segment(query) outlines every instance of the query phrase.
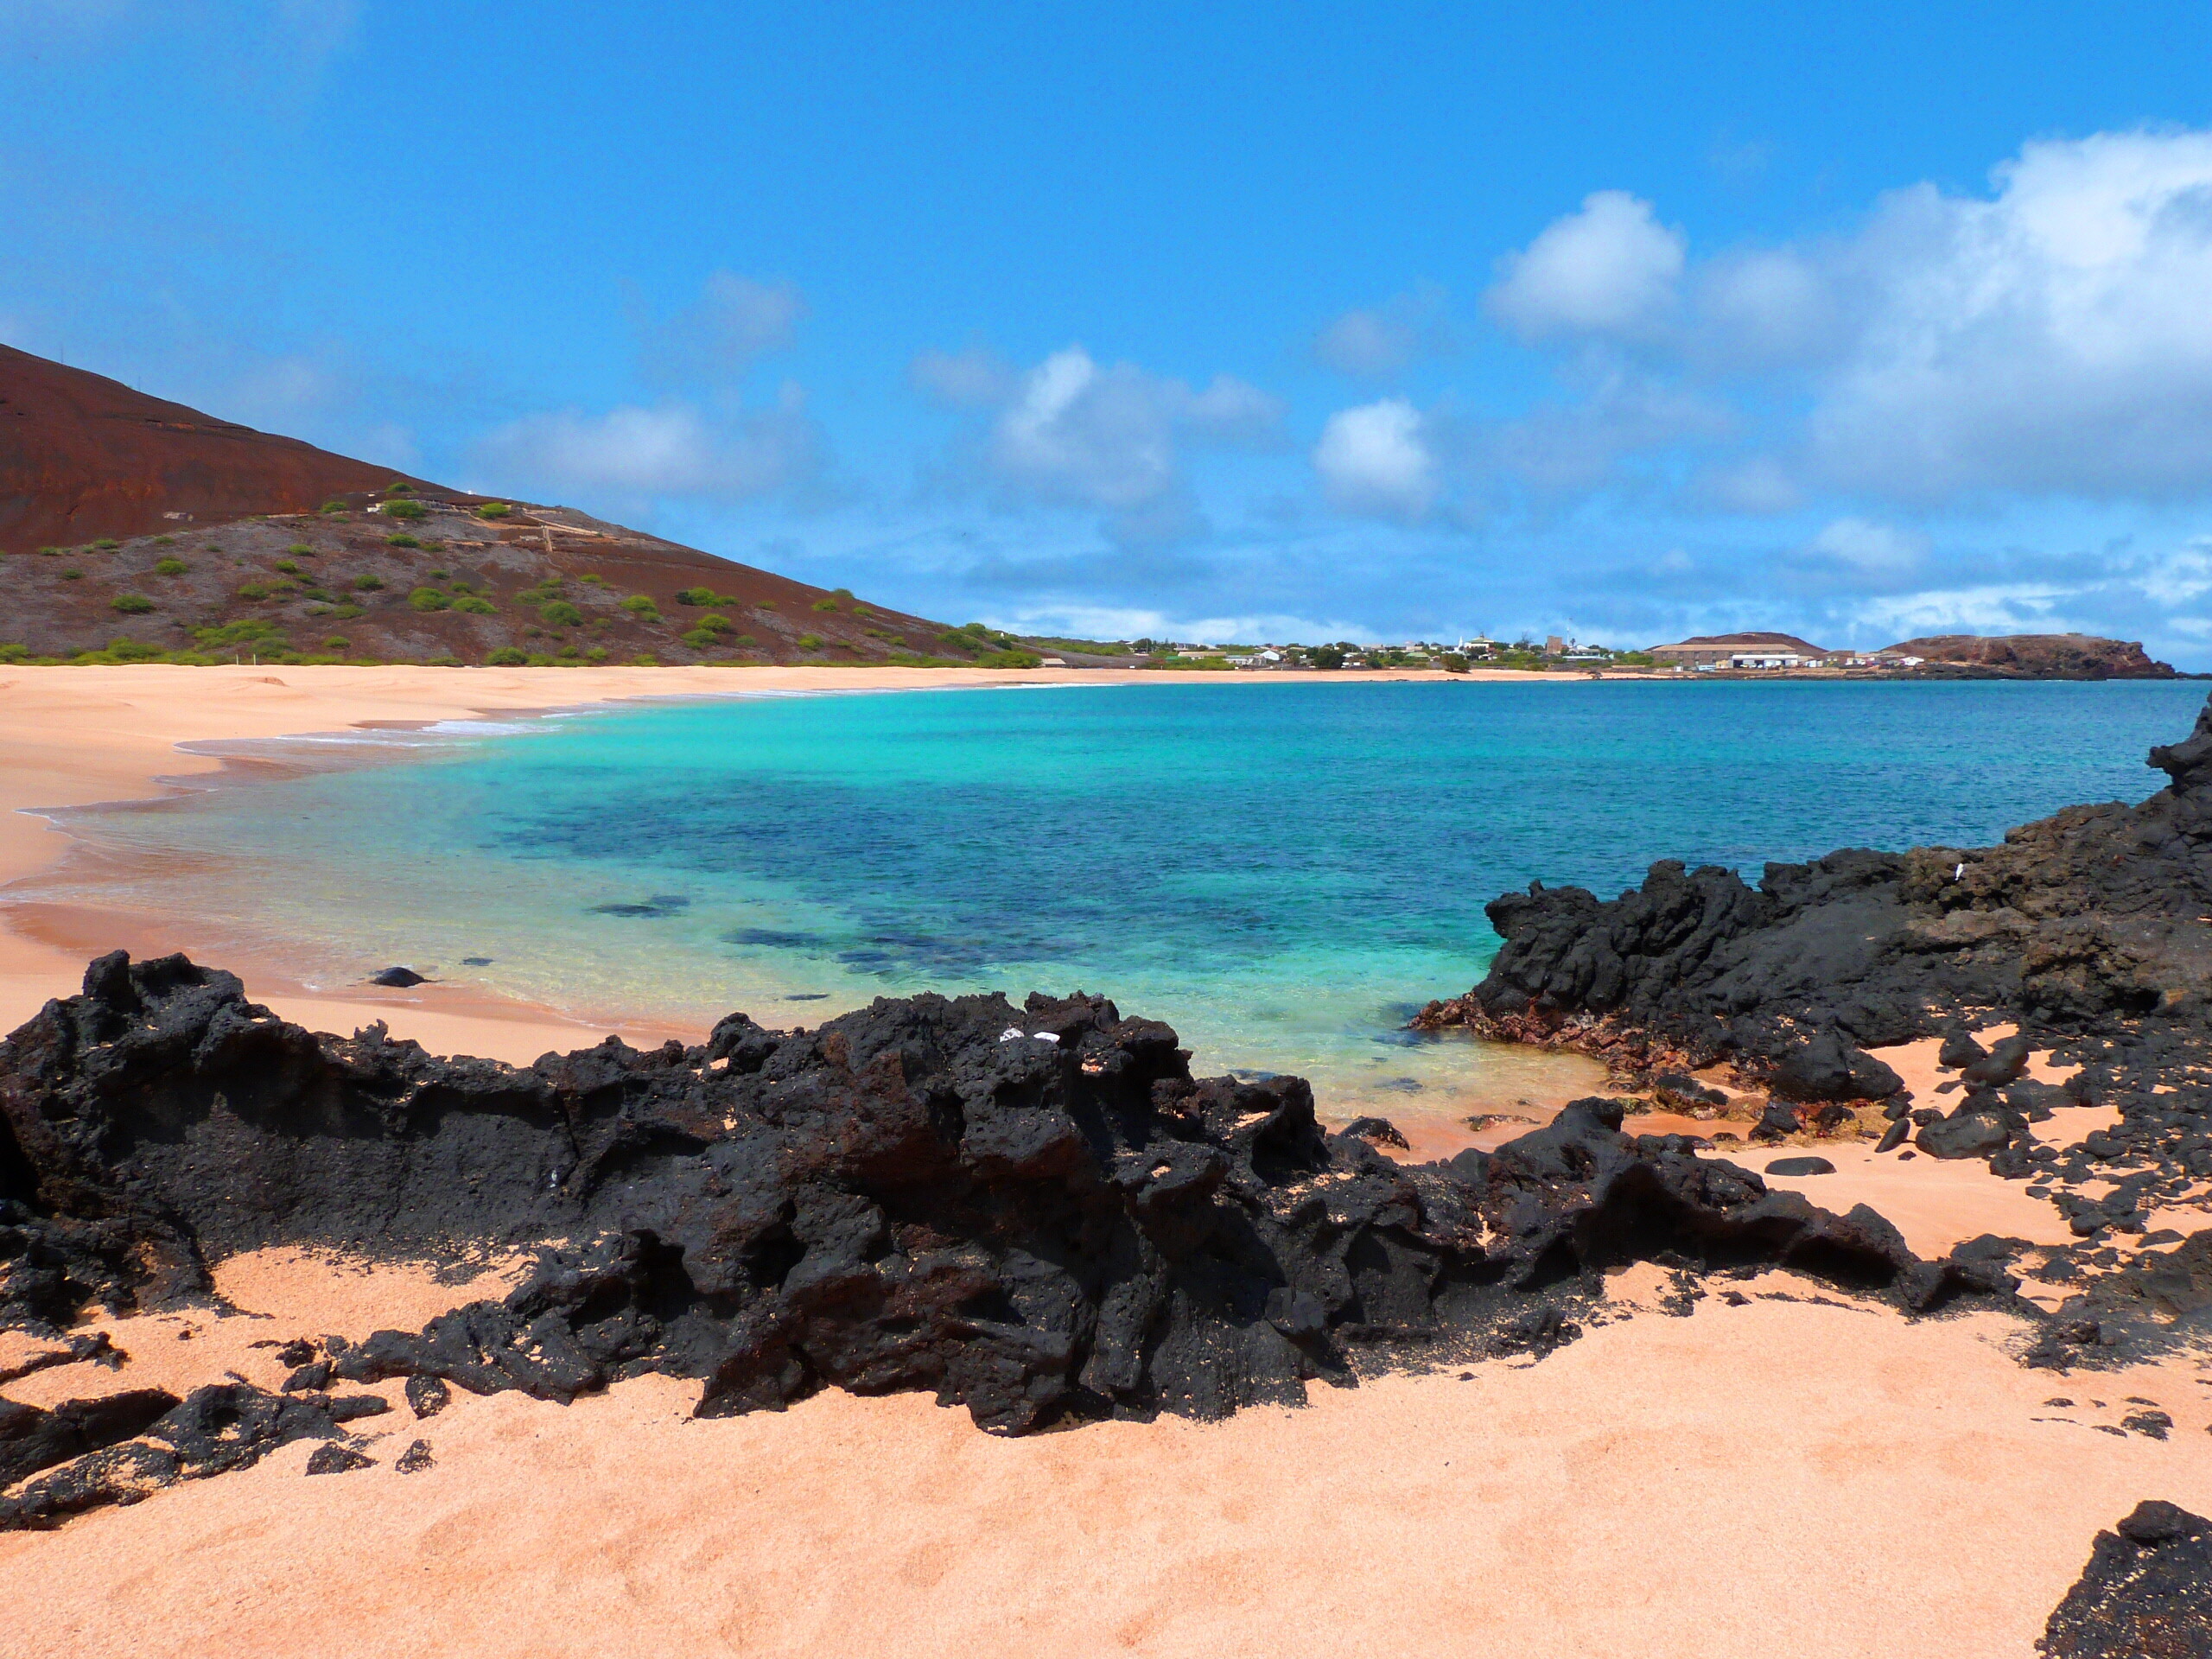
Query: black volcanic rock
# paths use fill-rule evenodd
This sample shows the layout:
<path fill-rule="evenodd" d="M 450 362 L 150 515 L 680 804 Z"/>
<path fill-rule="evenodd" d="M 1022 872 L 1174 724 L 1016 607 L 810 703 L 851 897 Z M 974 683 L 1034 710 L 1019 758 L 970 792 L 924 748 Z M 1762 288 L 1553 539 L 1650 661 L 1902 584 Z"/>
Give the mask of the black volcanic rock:
<path fill-rule="evenodd" d="M 2097 1533 L 2084 1573 L 2053 1611 L 2036 1649 L 2049 1659 L 2195 1659 L 2212 1651 L 2212 1522 L 2164 1500 L 2144 1501 L 2112 1531 Z"/>
<path fill-rule="evenodd" d="M 341 1433 L 340 1423 L 387 1408 L 372 1395 L 341 1399 L 282 1396 L 234 1382 L 198 1389 L 181 1402 L 149 1391 L 73 1404 L 100 1412 L 100 1445 L 10 1488 L 0 1498 L 0 1530 L 47 1529 L 91 1509 L 133 1503 L 180 1480 L 201 1478 L 250 1465 L 281 1446 L 304 1438 L 329 1440 Z M 147 1415 L 162 1400 L 168 1408 L 147 1422 Z"/>
<path fill-rule="evenodd" d="M 1862 1100 L 1895 1090 L 1896 1076 L 1865 1048 L 1948 1033 L 1943 1058 L 1971 1090 L 2009 1086 L 2028 1091 L 2007 1112 L 2048 1109 L 2050 1091 L 2018 1081 L 2029 1048 L 2063 1047 L 2088 1065 L 2069 1090 L 2117 1103 L 2126 1119 L 2114 1147 L 2212 1150 L 2201 1122 L 2212 1100 L 2189 1064 L 2212 1033 L 2212 707 L 2187 741 L 2151 753 L 2173 784 L 2138 805 L 2078 805 L 2011 832 L 1999 848 L 1838 851 L 1807 864 L 1770 864 L 1755 888 L 1726 868 L 1657 862 L 1643 885 L 1607 903 L 1580 888 L 1532 888 L 1494 900 L 1488 913 L 1505 942 L 1484 982 L 1453 1001 L 1431 1004 L 1414 1023 L 1428 1028 L 1465 1024 L 1490 1037 L 1583 1049 L 1630 1072 L 1669 1072 L 1722 1062 L 1790 1099 Z M 1984 1053 L 1963 1027 L 2009 1017 L 2021 1033 Z"/>
<path fill-rule="evenodd" d="M 702 1414 L 778 1407 L 831 1384 L 864 1393 L 927 1389 L 1004 1433 L 1104 1416 L 1221 1415 L 1250 1402 L 1300 1402 L 1307 1378 L 1350 1382 L 1361 1367 L 1544 1349 L 1572 1338 L 1607 1265 L 1664 1252 L 1689 1268 L 1783 1262 L 1918 1309 L 2012 1288 L 2000 1263 L 1917 1261 L 1874 1211 L 1834 1216 L 1675 1137 L 1624 1135 L 1620 1102 L 1591 1098 L 1491 1154 L 1403 1168 L 1357 1138 L 1323 1135 L 1303 1080 L 1193 1079 L 1173 1030 L 1090 996 L 885 1000 L 811 1031 L 772 1032 L 734 1014 L 702 1046 L 640 1052 L 613 1041 L 524 1069 L 435 1058 L 373 1027 L 348 1040 L 310 1033 L 247 1001 L 236 978 L 175 957 L 135 964 L 119 952 L 90 965 L 84 995 L 54 1003 L 0 1045 L 1 1303 L 14 1322 L 47 1330 L 90 1303 L 141 1308 L 207 1294 L 208 1262 L 270 1244 L 308 1243 L 400 1255 L 537 1246 L 542 1266 L 512 1294 L 310 1359 L 294 1394 L 235 1398 L 252 1445 L 332 1431 L 356 1408 L 317 1385 L 407 1376 L 417 1413 L 435 1409 L 429 1381 L 563 1401 L 645 1369 L 699 1379 Z M 69 1477 L 16 1513 L 22 1525 L 195 1470 L 191 1434 Z"/>

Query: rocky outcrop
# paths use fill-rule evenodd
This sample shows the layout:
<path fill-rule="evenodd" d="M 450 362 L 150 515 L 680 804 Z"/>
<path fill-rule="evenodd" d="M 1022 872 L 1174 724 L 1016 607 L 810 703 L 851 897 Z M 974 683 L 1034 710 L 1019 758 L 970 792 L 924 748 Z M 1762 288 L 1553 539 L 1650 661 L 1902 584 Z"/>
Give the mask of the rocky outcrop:
<path fill-rule="evenodd" d="M 1891 1124 L 1878 1149 L 1986 1159 L 2000 1176 L 2035 1179 L 2080 1237 L 2144 1228 L 2143 1215 L 2162 1201 L 2196 1198 L 2212 1173 L 2212 1078 L 2202 1065 L 2212 1028 L 2212 705 L 2186 739 L 2149 753 L 2171 785 L 2139 805 L 2079 805 L 2010 832 L 1999 848 L 1836 852 L 1808 864 L 1770 864 L 1755 888 L 1724 868 L 1655 864 L 1643 885 L 1606 902 L 1583 889 L 1532 887 L 1493 901 L 1488 914 L 1505 942 L 1484 982 L 1462 997 L 1429 1005 L 1414 1023 L 1430 1029 L 1463 1025 L 1491 1038 L 1583 1050 L 1658 1089 L 1689 1069 L 1720 1064 L 1775 1096 L 1757 1133 L 1794 1129 L 1807 1103 L 1882 1101 Z M 1940 1061 L 1957 1071 L 1955 1099 L 1914 1103 L 1870 1048 L 1948 1033 Z M 2045 1143 L 2037 1133 L 2063 1106 L 2116 1105 L 2121 1122 L 2069 1145 Z M 2030 1050 L 2048 1050 L 2079 1065 L 2062 1087 L 2024 1076 Z M 1969 1030 L 2002 1020 L 2018 1024 L 2019 1034 L 1986 1050 Z"/>
<path fill-rule="evenodd" d="M 2212 1522 L 2166 1501 L 2144 1501 L 2111 1531 L 2097 1533 L 2084 1573 L 2053 1611 L 2036 1650 L 2051 1659 L 2180 1659 L 2212 1653 Z"/>
<path fill-rule="evenodd" d="M 287 1397 L 404 1376 L 431 1411 L 443 1386 L 564 1401 L 646 1369 L 699 1379 L 703 1414 L 781 1406 L 830 1384 L 865 1393 L 927 1389 L 1004 1433 L 1105 1416 L 1220 1415 L 1252 1402 L 1300 1402 L 1307 1379 L 1349 1382 L 1365 1367 L 1548 1349 L 1576 1334 L 1607 1265 L 1656 1255 L 1688 1274 L 1786 1263 L 1918 1310 L 2012 1288 L 2000 1262 L 1919 1262 L 1872 1211 L 1834 1216 L 1675 1137 L 1628 1136 L 1618 1103 L 1589 1099 L 1494 1154 L 1402 1168 L 1357 1136 L 1324 1135 L 1302 1080 L 1194 1079 L 1173 1030 L 1090 996 L 886 1000 L 811 1031 L 772 1032 L 734 1014 L 701 1046 L 639 1052 L 615 1042 L 522 1068 L 435 1058 L 374 1027 L 347 1040 L 307 1032 L 247 1001 L 236 978 L 175 957 L 134 964 L 119 952 L 91 964 L 82 995 L 54 1003 L 0 1045 L 0 1318 L 50 1332 L 91 1303 L 131 1309 L 207 1296 L 210 1261 L 271 1244 L 311 1243 L 409 1258 L 520 1245 L 543 1249 L 540 1268 L 512 1294 L 360 1342 L 289 1344 Z M 132 1482 L 170 1465 L 133 1452 Z"/>
<path fill-rule="evenodd" d="M 1930 664 L 1967 666 L 2001 677 L 2060 679 L 2172 678 L 2176 672 L 2171 664 L 2150 658 L 2140 643 L 2079 634 L 1999 636 L 1947 635 L 1908 639 L 1884 648 L 1883 656 L 1920 658 Z"/>
<path fill-rule="evenodd" d="M 1607 902 L 1580 888 L 1531 888 L 1493 901 L 1487 913 L 1505 942 L 1484 981 L 1464 997 L 1429 1006 L 1417 1023 L 1431 1027 L 1465 1023 L 1494 1036 L 1581 1047 L 1638 1071 L 1661 1063 L 1735 1061 L 1790 1096 L 1867 1097 L 1895 1084 L 1863 1051 L 2004 1014 L 2049 1042 L 2086 1039 L 2152 1058 L 2203 1037 L 2212 979 L 2212 708 L 2187 741 L 2152 753 L 2173 783 L 2139 805 L 2080 805 L 2009 833 L 2000 848 L 1839 851 L 1808 864 L 1770 864 L 1756 887 L 1726 868 L 1656 863 L 1642 886 Z"/>
<path fill-rule="evenodd" d="M 159 1390 L 142 1390 L 91 1402 L 71 1402 L 50 1414 L 17 1406 L 0 1407 L 0 1412 L 32 1415 L 13 1443 L 16 1459 L 0 1478 L 0 1530 L 46 1530 L 90 1510 L 133 1503 L 180 1481 L 198 1479 L 251 1465 L 271 1451 L 301 1439 L 315 1438 L 338 1451 L 345 1423 L 387 1413 L 387 1403 L 372 1395 L 292 1396 L 274 1395 L 238 1382 L 199 1388 L 181 1402 Z M 6 1415 L 0 1415 L 0 1456 L 10 1448 Z M 347 1451 L 358 1467 L 367 1461 Z"/>

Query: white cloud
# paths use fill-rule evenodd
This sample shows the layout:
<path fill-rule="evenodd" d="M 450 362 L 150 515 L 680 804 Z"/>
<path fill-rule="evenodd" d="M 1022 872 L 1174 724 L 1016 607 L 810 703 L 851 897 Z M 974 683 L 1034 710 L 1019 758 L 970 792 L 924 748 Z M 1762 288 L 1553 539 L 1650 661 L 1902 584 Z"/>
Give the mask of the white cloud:
<path fill-rule="evenodd" d="M 1217 376 L 1205 389 L 1180 402 L 1181 418 L 1194 435 L 1225 444 L 1256 448 L 1274 448 L 1280 441 L 1286 410 L 1281 400 L 1241 379 L 1224 374 Z"/>
<path fill-rule="evenodd" d="M 1829 523 L 1812 538 L 1808 551 L 1869 575 L 1891 575 L 1910 570 L 1921 563 L 1929 550 L 1927 537 L 1857 518 L 1842 518 Z"/>
<path fill-rule="evenodd" d="M 915 385 L 941 402 L 995 411 L 974 452 L 978 466 L 999 488 L 1027 499 L 1100 511 L 1114 538 L 1131 543 L 1176 539 L 1201 523 L 1179 460 L 1181 441 L 1267 449 L 1280 444 L 1284 409 L 1279 399 L 1235 377 L 1219 374 L 1202 392 L 1126 362 L 1102 365 L 1078 343 L 1052 353 L 1027 371 L 1017 371 L 980 345 L 958 353 L 924 352 L 909 366 Z"/>
<path fill-rule="evenodd" d="M 726 270 L 717 270 L 706 280 L 697 300 L 647 333 L 644 352 L 648 377 L 664 384 L 721 385 L 738 380 L 759 357 L 790 348 L 809 309 L 802 292 L 788 282 L 765 283 Z"/>
<path fill-rule="evenodd" d="M 1809 429 L 1815 458 L 1837 482 L 1911 499 L 1942 500 L 1989 489 L 2107 496 L 2203 495 L 2212 477 L 2212 134 L 2132 132 L 2032 144 L 1996 170 L 1993 199 L 1959 199 L 1923 186 L 1886 200 L 1859 241 L 1838 257 L 1837 282 L 1863 281 L 1873 296 L 1856 338 L 1822 387 Z"/>
<path fill-rule="evenodd" d="M 2178 607 L 2193 603 L 2212 591 L 2212 538 L 2200 537 L 2178 550 L 2161 556 L 2131 575 L 2131 583 L 2161 607 Z"/>
<path fill-rule="evenodd" d="M 989 348 L 976 344 L 955 353 L 927 349 L 915 356 L 908 371 L 914 385 L 938 401 L 959 407 L 990 406 L 1009 401 L 1020 389 L 1019 372 Z"/>
<path fill-rule="evenodd" d="M 786 386 L 777 406 L 724 420 L 712 420 L 691 405 L 675 402 L 652 407 L 622 406 L 594 417 L 574 410 L 530 416 L 491 433 L 478 448 L 478 461 L 506 489 L 518 482 L 558 496 L 607 493 L 627 499 L 682 496 L 730 501 L 760 495 L 812 476 L 820 466 L 820 437 L 797 386 Z"/>
<path fill-rule="evenodd" d="M 1851 620 L 1877 632 L 1886 632 L 1899 639 L 1950 632 L 2055 632 L 2050 612 L 2074 595 L 2072 588 L 2048 583 L 2000 584 L 1869 599 L 1856 604 L 1848 613 Z"/>
<path fill-rule="evenodd" d="M 2003 495 L 2134 501 L 2212 497 L 2212 131 L 2136 131 L 2031 143 L 1993 170 L 1988 194 L 1959 196 L 1924 183 L 1881 198 L 1855 229 L 1777 247 L 1726 251 L 1685 270 L 1683 241 L 1633 196 L 1601 191 L 1513 257 L 1487 301 L 1493 316 L 1526 338 L 1570 343 L 1569 365 L 1632 354 L 1640 369 L 1732 397 L 1763 439 L 1732 460 L 1698 470 L 1691 498 L 1732 511 L 1778 512 L 1823 490 L 1913 506 L 1975 506 Z"/>
<path fill-rule="evenodd" d="M 1349 309 L 1322 329 L 1313 344 L 1315 355 L 1323 364 L 1349 375 L 1378 378 L 1396 374 L 1418 361 L 1444 353 L 1450 346 L 1442 289 L 1427 284 L 1394 297 L 1378 308 Z"/>
<path fill-rule="evenodd" d="M 996 473 L 1043 495 L 1120 512 L 1147 505 L 1174 488 L 1177 476 L 1171 416 L 1151 378 L 1128 364 L 1102 369 L 1080 346 L 1053 353 L 1024 376 L 1020 391 L 996 423 L 988 451 Z"/>
<path fill-rule="evenodd" d="M 1403 397 L 1392 397 L 1338 411 L 1329 417 L 1310 458 L 1329 501 L 1342 511 L 1413 519 L 1424 516 L 1435 503 L 1439 489 L 1437 461 L 1429 444 L 1422 416 Z"/>
<path fill-rule="evenodd" d="M 1579 211 L 1553 222 L 1529 246 L 1501 261 L 1501 277 L 1484 299 L 1492 315 L 1529 340 L 1561 335 L 1635 334 L 1654 323 L 1671 307 L 1684 265 L 1686 243 L 1682 232 L 1659 225 L 1649 203 L 1620 190 L 1601 190 L 1588 195 Z"/>

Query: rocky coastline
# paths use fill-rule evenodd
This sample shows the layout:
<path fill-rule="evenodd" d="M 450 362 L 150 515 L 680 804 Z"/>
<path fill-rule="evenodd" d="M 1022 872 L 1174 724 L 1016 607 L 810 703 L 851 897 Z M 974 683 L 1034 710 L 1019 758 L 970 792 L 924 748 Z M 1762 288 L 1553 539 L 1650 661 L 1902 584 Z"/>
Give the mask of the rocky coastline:
<path fill-rule="evenodd" d="M 2110 1242 L 2212 1180 L 2205 998 L 2212 985 L 2212 707 L 2187 741 L 2152 753 L 2171 785 L 2140 805 L 2072 807 L 1988 849 L 1840 853 L 1745 884 L 1731 872 L 1664 864 L 1618 900 L 1539 887 L 1490 908 L 1506 944 L 1482 985 L 1420 1021 L 1599 1054 L 1639 1098 L 1589 1096 L 1498 1149 L 1415 1166 L 1384 1155 L 1395 1132 L 1378 1119 L 1325 1132 L 1304 1081 L 1197 1077 L 1173 1029 L 1091 995 L 887 999 L 813 1029 L 771 1030 L 734 1013 L 702 1045 L 603 1046 L 519 1066 L 435 1056 L 373 1026 L 347 1039 L 310 1032 L 251 1001 L 236 976 L 177 957 L 110 956 L 0 1045 L 0 1330 L 35 1335 L 60 1364 L 125 1360 L 78 1329 L 87 1313 L 219 1306 L 213 1266 L 270 1246 L 314 1246 L 401 1262 L 524 1251 L 536 1266 L 511 1294 L 357 1340 L 286 1332 L 283 1384 L 131 1389 L 39 1408 L 0 1401 L 0 1530 L 42 1530 L 315 1440 L 309 1475 L 374 1466 L 353 1425 L 395 1408 L 372 1389 L 398 1382 L 418 1420 L 462 1392 L 568 1402 L 650 1371 L 696 1383 L 696 1416 L 779 1409 L 819 1391 L 926 1392 L 1004 1435 L 1304 1402 L 1306 1386 L 1513 1357 L 1531 1362 L 1627 1312 L 1605 1296 L 1605 1274 L 1642 1262 L 1665 1274 L 1672 1313 L 1779 1267 L 1916 1317 L 1994 1307 L 2022 1321 L 2015 1356 L 2030 1367 L 2096 1370 L 2202 1344 L 2212 1332 L 2212 1231 L 2152 1233 L 2125 1256 Z M 1636 1134 L 1639 1109 L 1697 1100 L 1716 1068 L 1762 1094 L 1754 1141 L 1879 1133 L 1883 1151 L 1986 1161 L 2069 1217 L 2073 1247 L 1983 1235 L 1926 1260 L 1872 1207 L 1834 1215 L 1683 1134 Z M 2208 1590 L 2205 1522 L 2153 1500 L 2102 1535 L 2045 1638 L 2054 1654 L 2177 1630 L 2174 1586 Z M 1956 1103 L 1917 1102 L 1874 1049 L 1938 1037 Z M 2118 1123 L 2067 1145 L 2051 1126 L 2089 1102 L 2114 1109 Z M 2075 1069 L 2063 1086 L 2025 1076 L 2030 1050 L 2059 1052 Z M 2054 1312 L 2018 1294 L 2028 1278 L 2063 1294 Z M 419 1441 L 393 1467 L 429 1466 Z"/>
<path fill-rule="evenodd" d="M 0 1440 L 46 1448 L 0 1502 L 0 1527 L 41 1527 L 310 1434 L 342 1445 L 350 1384 L 391 1380 L 565 1401 L 647 1370 L 698 1380 L 701 1415 L 780 1407 L 830 1385 L 868 1394 L 925 1389 L 1002 1433 L 1167 1412 L 1214 1418 L 1255 1402 L 1301 1403 L 1306 1381 L 1551 1350 L 1603 1319 L 1602 1272 L 1639 1259 L 1673 1268 L 1686 1298 L 1704 1277 L 1785 1265 L 1919 1313 L 1967 1300 L 2022 1307 L 2001 1255 L 1972 1249 L 1924 1262 L 1871 1209 L 1834 1216 L 1675 1137 L 1626 1135 L 1618 1103 L 1593 1097 L 1496 1152 L 1408 1168 L 1354 1134 L 1325 1135 L 1302 1080 L 1194 1079 L 1173 1029 L 1090 996 L 887 1000 L 810 1031 L 772 1032 L 732 1014 L 704 1045 L 643 1052 L 610 1042 L 526 1069 L 435 1056 L 372 1029 L 344 1040 L 289 1025 L 247 1001 L 236 977 L 175 957 L 136 963 L 117 952 L 91 964 L 82 995 L 54 1002 L 0 1046 L 0 1326 L 60 1336 L 85 1310 L 171 1306 L 210 1296 L 209 1262 L 271 1244 L 313 1244 L 413 1260 L 519 1247 L 539 1252 L 539 1268 L 512 1294 L 354 1344 L 298 1340 L 283 1395 L 232 1387 L 91 1428 L 26 1417 Z M 234 1431 L 207 1440 L 210 1413 Z"/>

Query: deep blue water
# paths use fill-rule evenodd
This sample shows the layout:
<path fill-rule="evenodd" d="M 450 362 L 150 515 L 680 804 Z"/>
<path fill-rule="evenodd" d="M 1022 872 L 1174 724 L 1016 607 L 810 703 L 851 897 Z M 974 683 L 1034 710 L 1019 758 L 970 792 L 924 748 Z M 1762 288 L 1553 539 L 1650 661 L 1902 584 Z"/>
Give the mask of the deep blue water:
<path fill-rule="evenodd" d="M 1845 845 L 1979 844 L 2073 800 L 2139 799 L 2161 782 L 2143 752 L 2185 733 L 2204 692 L 2196 684 L 1444 684 L 1304 682 L 797 696 L 652 706 L 429 751 L 415 762 L 213 792 L 175 811 L 115 815 L 96 833 L 191 852 L 191 889 L 145 900 L 222 914 L 243 938 L 276 944 L 336 979 L 394 960 L 422 963 L 559 1006 L 705 1018 L 740 1005 L 781 1024 L 916 988 L 1092 989 L 1173 1022 L 1216 1064 L 1312 1072 L 1345 1096 L 1458 1090 L 1497 1056 L 1407 1045 L 1394 1029 L 1420 1001 L 1465 989 L 1495 949 L 1484 903 L 1535 878 L 1617 893 L 1660 856 L 1758 869 Z"/>

